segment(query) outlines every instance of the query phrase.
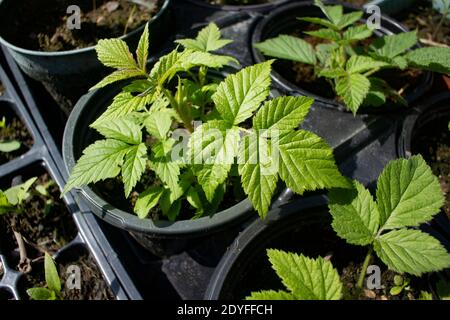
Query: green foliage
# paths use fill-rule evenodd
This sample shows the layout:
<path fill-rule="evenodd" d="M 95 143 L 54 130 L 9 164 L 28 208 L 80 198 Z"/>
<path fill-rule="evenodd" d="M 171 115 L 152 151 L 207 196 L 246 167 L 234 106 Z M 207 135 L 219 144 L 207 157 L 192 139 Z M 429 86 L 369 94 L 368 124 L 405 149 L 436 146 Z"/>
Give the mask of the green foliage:
<path fill-rule="evenodd" d="M 373 246 L 377 255 L 391 270 L 401 273 L 407 273 L 418 276 L 424 273 L 442 270 L 450 266 L 450 256 L 437 239 L 417 229 L 411 229 L 429 221 L 438 213 L 444 202 L 444 198 L 437 179 L 421 156 L 415 156 L 408 160 L 401 159 L 390 162 L 379 177 L 377 189 L 377 200 L 375 201 L 369 191 L 355 180 L 354 189 L 350 194 L 347 190 L 332 190 L 329 195 L 329 208 L 333 218 L 333 227 L 337 234 L 351 244 L 366 246 Z"/>
<path fill-rule="evenodd" d="M 0 152 L 9 153 L 17 150 L 20 149 L 21 145 L 22 144 L 18 141 L 16 140 L 12 140 L 10 141 L 1 141 L 0 144 Z M 8 129 L 8 126 L 6 122 L 6 118 L 4 116 L 1 121 L 0 119 L 0 129 Z"/>
<path fill-rule="evenodd" d="M 30 196 L 29 190 L 34 183 L 38 179 L 34 177 L 35 178 L 31 178 L 24 183 L 10 188 L 5 191 L 0 191 L 0 215 L 8 213 L 20 213 L 22 210 L 22 206 L 23 202 L 29 198 Z"/>
<path fill-rule="evenodd" d="M 27 293 L 32 300 L 61 300 L 61 283 L 56 266 L 51 256 L 47 253 L 45 253 L 44 267 L 45 275 L 45 279 L 47 288 L 31 288 L 27 290 Z"/>
<path fill-rule="evenodd" d="M 408 290 L 410 282 L 410 280 L 409 278 L 398 275 L 395 275 L 394 278 L 394 284 L 395 284 L 390 290 L 390 294 L 394 296 L 401 294 L 404 290 Z"/>
<path fill-rule="evenodd" d="M 308 113 L 313 100 L 305 97 L 283 97 L 267 101 L 270 85 L 271 61 L 245 68 L 228 76 L 221 83 L 208 75 L 209 68 L 220 68 L 235 60 L 231 57 L 216 55 L 213 51 L 226 45 L 231 41 L 222 39 L 217 25 L 211 24 L 199 32 L 197 38 L 177 40 L 185 49 L 178 48 L 159 59 L 144 79 L 135 80 L 124 86 L 111 105 L 91 126 L 104 137 L 86 148 L 73 170 L 64 191 L 106 179 L 117 178 L 123 182 L 125 195 L 128 199 L 139 183 L 145 181 L 134 207 L 135 213 L 141 218 L 146 218 L 152 210 L 152 217 L 163 215 L 171 221 L 176 220 L 183 205 L 194 210 L 194 218 L 214 214 L 224 197 L 232 171 L 234 177 L 240 176 L 243 188 L 255 208 L 263 218 L 268 212 L 279 178 L 290 188 L 301 195 L 304 191 L 335 187 L 345 187 L 349 184 L 341 175 L 335 163 L 332 150 L 321 138 L 310 132 L 297 129 Z M 103 40 L 98 47 L 99 57 L 103 63 L 120 69 L 137 70 L 139 65 L 122 43 L 115 40 Z M 144 56 L 143 49 L 136 56 Z M 154 177 L 148 182 L 147 176 Z"/>
<path fill-rule="evenodd" d="M 314 66 L 315 76 L 326 78 L 334 90 L 339 99 L 343 101 L 349 110 L 356 114 L 361 106 L 379 106 L 385 103 L 388 98 L 396 102 L 405 104 L 404 99 L 384 81 L 375 76 L 379 71 L 387 69 L 399 69 L 414 68 L 442 73 L 450 75 L 450 49 L 434 47 L 417 49 L 411 49 L 417 44 L 418 40 L 416 31 L 409 32 L 377 38 L 370 47 L 362 46 L 360 42 L 372 37 L 372 31 L 364 24 L 358 24 L 364 13 L 357 11 L 344 14 L 343 7 L 338 5 L 326 6 L 319 0 L 314 0 L 315 5 L 320 8 L 325 17 L 300 18 L 300 20 L 320 25 L 320 30 L 304 32 L 308 35 L 327 41 L 314 46 L 298 37 L 283 35 L 253 45 L 267 56 L 299 62 Z"/>
<path fill-rule="evenodd" d="M 304 256 L 272 249 L 268 249 L 267 254 L 274 270 L 281 279 L 288 292 L 284 291 L 269 291 L 253 292 L 250 296 L 245 299 L 249 300 L 338 300 L 342 298 L 343 287 L 338 273 L 331 263 L 323 258 L 312 259 Z"/>

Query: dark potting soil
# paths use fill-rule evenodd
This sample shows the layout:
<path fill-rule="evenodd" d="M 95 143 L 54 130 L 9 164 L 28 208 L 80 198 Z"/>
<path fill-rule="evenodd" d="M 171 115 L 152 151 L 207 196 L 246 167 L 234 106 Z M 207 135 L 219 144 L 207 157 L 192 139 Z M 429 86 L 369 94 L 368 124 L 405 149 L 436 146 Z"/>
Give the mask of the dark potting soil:
<path fill-rule="evenodd" d="M 440 28 L 438 29 L 439 24 L 443 16 L 437 11 L 432 8 L 431 1 L 425 0 L 419 0 L 416 4 L 409 9 L 407 14 L 403 15 L 401 18 L 401 22 L 411 30 L 418 29 L 418 34 L 419 38 L 447 45 L 450 45 L 450 19 L 444 19 L 444 20 Z"/>
<path fill-rule="evenodd" d="M 314 66 L 302 63 L 279 59 L 274 64 L 274 69 L 287 80 L 300 88 L 322 97 L 339 102 L 342 102 L 340 98 L 336 96 L 331 80 L 321 77 L 316 76 L 314 70 Z M 398 92 L 403 95 L 406 90 L 417 85 L 423 72 L 419 70 L 409 69 L 405 70 L 383 70 L 373 75 L 382 78 L 394 89 Z M 290 33 L 294 36 L 301 38 L 314 46 L 323 43 L 328 43 L 329 41 L 310 36 L 304 34 L 304 31 L 311 31 L 318 30 L 319 26 L 312 24 L 308 24 Z M 367 39 L 361 43 L 363 47 L 368 47 L 373 41 L 373 39 Z"/>
<path fill-rule="evenodd" d="M 344 0 L 339 2 L 355 5 L 355 6 L 359 6 L 361 7 L 369 1 L 366 0 Z"/>
<path fill-rule="evenodd" d="M 66 260 L 61 263 L 56 262 L 62 286 L 62 300 L 116 300 L 110 288 L 105 281 L 93 258 L 89 254 L 83 253 L 83 254 L 74 259 L 70 259 Z M 25 275 L 25 280 L 23 286 L 25 290 L 30 288 L 39 287 L 46 287 L 43 262 L 39 261 L 33 265 L 33 269 L 30 273 Z M 80 268 L 80 289 L 72 289 L 66 286 L 65 282 L 71 274 L 70 266 L 75 266 Z"/>
<path fill-rule="evenodd" d="M 160 0 L 149 0 L 143 1 L 152 5 L 152 10 L 128 0 L 117 0 L 113 1 L 99 0 L 80 0 L 75 3 L 81 8 L 80 23 L 80 29 L 70 29 L 67 23 L 73 13 L 66 13 L 68 6 L 73 5 L 73 1 L 67 0 L 43 0 L 39 1 L 25 0 L 14 6 L 21 15 L 12 15 L 5 17 L 4 25 L 9 27 L 1 32 L 5 39 L 20 47 L 32 50 L 47 51 L 61 51 L 78 49 L 95 45 L 100 39 L 120 37 L 149 21 L 159 10 L 164 1 Z"/>
<path fill-rule="evenodd" d="M 355 300 L 377 300 L 418 299 L 421 290 L 428 290 L 425 279 L 411 278 L 410 290 L 404 290 L 399 296 L 392 296 L 389 291 L 393 286 L 395 273 L 389 270 L 372 254 L 371 265 L 379 265 L 381 272 L 381 290 L 363 290 L 356 288 L 362 264 L 368 249 L 363 247 L 349 245 L 335 234 L 331 227 L 331 222 L 329 218 L 318 220 L 302 221 L 284 221 L 283 225 L 261 234 L 256 238 L 252 240 L 255 245 L 251 248 L 246 248 L 246 254 L 242 255 L 233 268 L 233 276 L 227 279 L 222 290 L 225 294 L 220 298 L 227 299 L 243 299 L 253 291 L 268 290 L 286 290 L 281 281 L 272 268 L 266 254 L 266 249 L 278 249 L 304 255 L 311 258 L 324 257 L 330 260 L 339 273 L 344 287 L 344 299 Z"/>
<path fill-rule="evenodd" d="M 3 96 L 5 89 L 2 83 L 0 81 L 0 97 Z"/>
<path fill-rule="evenodd" d="M 96 184 L 94 190 L 104 199 L 116 207 L 126 212 L 133 213 L 133 208 L 141 192 L 145 191 L 150 186 L 158 185 L 154 172 L 148 170 L 143 176 L 136 186 L 135 190 L 131 195 L 129 199 L 125 199 L 123 184 L 119 178 L 115 179 L 110 179 Z M 246 198 L 245 194 L 240 183 L 239 177 L 231 177 L 228 182 L 223 200 L 220 204 L 217 212 L 227 209 L 233 206 Z M 177 220 L 191 220 L 195 215 L 195 209 L 189 205 L 187 201 L 182 201 L 182 206 Z M 166 220 L 159 206 L 155 206 L 149 213 L 148 218 L 154 220 Z"/>
<path fill-rule="evenodd" d="M 33 259 L 40 257 L 44 251 L 53 253 L 74 239 L 78 232 L 70 213 L 61 199 L 59 189 L 55 184 L 51 184 L 47 189 L 49 196 L 44 196 L 33 189 L 38 185 L 46 185 L 50 180 L 50 176 L 46 173 L 39 176 L 37 180 L 30 190 L 31 195 L 29 199 L 25 201 L 23 212 L 19 214 L 10 213 L 0 216 L 0 244 L 5 253 L 11 255 L 11 265 L 15 267 L 19 261 L 18 245 L 14 236 L 13 229 L 20 233 L 24 239 L 28 258 Z M 27 179 L 23 178 L 24 183 Z"/>
<path fill-rule="evenodd" d="M 2 120 L 5 119 L 5 127 L 0 128 L 0 142 L 6 142 L 15 140 L 21 143 L 21 147 L 19 149 L 12 152 L 0 152 L 0 165 L 8 162 L 14 159 L 27 152 L 32 146 L 34 142 L 32 137 L 24 123 L 15 115 L 13 111 L 9 109 L 6 105 L 0 105 L 0 121 L 4 121 Z"/>
<path fill-rule="evenodd" d="M 440 116 L 440 117 L 430 122 L 414 133 L 412 140 L 412 152 L 415 154 L 422 154 L 427 163 L 431 166 L 433 172 L 438 178 L 446 199 L 444 209 L 450 220 L 450 134 L 448 126 L 450 120 L 450 116 Z"/>

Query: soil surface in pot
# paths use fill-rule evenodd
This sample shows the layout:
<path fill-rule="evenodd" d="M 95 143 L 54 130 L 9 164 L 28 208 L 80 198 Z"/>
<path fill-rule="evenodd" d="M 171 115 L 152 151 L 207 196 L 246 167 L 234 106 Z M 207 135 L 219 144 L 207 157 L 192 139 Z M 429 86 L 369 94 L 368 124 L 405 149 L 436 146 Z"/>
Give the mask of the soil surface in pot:
<path fill-rule="evenodd" d="M 340 1 L 340 2 L 353 5 L 362 7 L 364 5 L 369 1 L 366 0 L 347 0 L 343 1 Z"/>
<path fill-rule="evenodd" d="M 440 116 L 438 119 L 431 121 L 413 133 L 411 149 L 413 154 L 421 154 L 432 169 L 434 174 L 438 177 L 443 192 L 444 192 L 446 201 L 444 207 L 445 211 L 450 220 L 450 132 L 448 126 L 450 120 L 450 116 Z"/>
<path fill-rule="evenodd" d="M 20 260 L 17 242 L 13 232 L 13 226 L 15 231 L 19 232 L 24 240 L 28 258 L 32 260 L 41 257 L 44 251 L 53 253 L 74 239 L 78 232 L 71 215 L 64 203 L 60 198 L 60 193 L 56 184 L 52 183 L 48 174 L 44 173 L 38 177 L 38 179 L 30 190 L 31 196 L 25 201 L 22 213 L 18 214 L 11 213 L 0 216 L 0 242 L 3 252 L 10 254 L 11 256 L 10 262 L 12 267 L 16 267 Z M 48 195 L 44 196 L 36 191 L 35 188 L 38 184 L 44 186 L 51 182 L 47 189 Z M 21 181 L 19 183 L 26 181 L 28 177 L 15 177 Z"/>
<path fill-rule="evenodd" d="M 443 23 L 439 29 L 437 28 L 441 20 L 442 16 L 440 13 L 432 8 L 431 1 L 424 0 L 420 0 L 408 10 L 406 16 L 401 17 L 401 22 L 411 30 L 418 29 L 418 37 L 425 40 L 424 44 L 431 44 L 435 42 L 447 45 L 450 45 L 450 19 L 444 19 Z"/>
<path fill-rule="evenodd" d="M 152 6 L 148 8 L 137 4 L 129 0 L 117 0 L 113 1 L 99 0 L 81 0 L 76 3 L 81 9 L 79 30 L 71 26 L 73 12 L 67 13 L 67 8 L 75 3 L 69 0 L 25 0 L 14 6 L 16 12 L 20 12 L 20 15 L 11 14 L 5 17 L 3 24 L 9 27 L 2 32 L 2 36 L 10 42 L 20 47 L 32 50 L 47 51 L 51 52 L 78 49 L 95 45 L 100 39 L 120 37 L 139 27 L 151 19 L 160 9 L 164 0 L 150 0 L 142 1 Z"/>
<path fill-rule="evenodd" d="M 394 296 L 390 294 L 390 290 L 394 285 L 394 272 L 388 270 L 374 255 L 370 264 L 379 266 L 381 270 L 381 289 L 367 290 L 358 289 L 356 285 L 364 258 L 367 253 L 367 248 L 347 245 L 345 241 L 339 238 L 331 228 L 329 219 L 320 220 L 312 222 L 298 221 L 284 221 L 283 227 L 271 230 L 261 234 L 253 240 L 255 244 L 245 252 L 233 267 L 232 276 L 228 278 L 224 285 L 223 291 L 225 299 L 243 299 L 253 291 L 268 290 L 286 290 L 280 279 L 270 265 L 265 250 L 271 248 L 302 254 L 312 258 L 320 256 L 329 258 L 339 273 L 344 286 L 344 299 L 359 300 L 403 300 L 418 299 L 421 290 L 427 290 L 425 279 L 411 278 L 410 290 L 404 290 L 401 294 Z"/>
<path fill-rule="evenodd" d="M 314 72 L 314 68 L 312 65 L 280 59 L 274 63 L 274 69 L 288 81 L 294 84 L 298 87 L 319 96 L 342 103 L 344 102 L 337 96 L 331 83 L 326 79 L 322 77 L 317 77 Z M 405 70 L 384 70 L 373 75 L 384 79 L 393 88 L 403 95 L 408 88 L 413 88 L 419 84 L 423 72 L 419 70 L 409 69 Z M 320 29 L 320 27 L 311 23 L 290 32 L 291 35 L 301 38 L 314 46 L 324 43 L 328 43 L 329 41 L 310 36 L 304 34 L 305 31 L 314 31 Z M 359 44 L 365 47 L 369 47 L 375 38 L 370 38 Z"/>
<path fill-rule="evenodd" d="M 62 286 L 62 296 L 63 300 L 116 300 L 110 288 L 103 278 L 101 272 L 95 262 L 91 255 L 84 253 L 74 259 L 65 259 L 62 263 L 56 262 Z M 44 271 L 44 267 L 42 262 L 38 262 L 33 266 L 33 270 L 28 274 L 25 275 L 25 280 L 23 286 L 27 289 L 37 287 L 46 287 Z M 76 266 L 80 268 L 81 281 L 80 284 L 80 289 L 70 289 L 64 284 L 70 274 L 69 266 Z"/>
<path fill-rule="evenodd" d="M 0 105 L 1 108 L 0 113 L 0 121 L 5 121 L 5 125 L 0 128 L 0 142 L 17 141 L 21 143 L 20 148 L 14 151 L 10 152 L 0 152 L 0 165 L 8 162 L 14 159 L 27 152 L 33 145 L 34 141 L 26 126 L 14 112 L 5 106 Z"/>

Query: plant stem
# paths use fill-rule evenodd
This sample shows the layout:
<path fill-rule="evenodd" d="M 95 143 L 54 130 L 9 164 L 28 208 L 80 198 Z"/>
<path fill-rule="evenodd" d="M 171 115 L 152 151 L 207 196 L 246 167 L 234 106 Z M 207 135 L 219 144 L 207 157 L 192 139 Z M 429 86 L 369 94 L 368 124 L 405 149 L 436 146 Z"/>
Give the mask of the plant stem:
<path fill-rule="evenodd" d="M 16 240 L 19 250 L 20 259 L 19 264 L 19 270 L 25 273 L 29 273 L 31 271 L 31 267 L 30 260 L 27 256 L 27 253 L 24 241 L 23 240 L 22 235 L 18 232 L 14 230 L 13 229 L 14 236 Z"/>
<path fill-rule="evenodd" d="M 357 287 L 362 289 L 364 284 L 364 282 L 366 275 L 367 269 L 369 265 L 370 261 L 372 257 L 372 252 L 373 250 L 371 246 L 364 261 L 360 274 L 357 284 Z"/>
<path fill-rule="evenodd" d="M 138 6 L 134 5 L 130 13 L 125 26 L 123 35 L 126 35 L 128 30 L 128 27 L 130 23 L 131 22 L 134 15 L 134 13 L 136 9 L 136 7 Z"/>
<path fill-rule="evenodd" d="M 364 76 L 368 77 L 381 70 L 381 68 L 376 68 L 374 69 L 373 69 L 365 73 Z"/>
<path fill-rule="evenodd" d="M 432 38 L 432 40 L 437 40 L 436 38 L 439 31 L 440 31 L 440 27 L 441 29 L 443 23 L 447 17 L 448 13 L 449 13 L 448 10 L 446 11 L 442 14 L 442 16 L 438 25 L 433 33 Z"/>

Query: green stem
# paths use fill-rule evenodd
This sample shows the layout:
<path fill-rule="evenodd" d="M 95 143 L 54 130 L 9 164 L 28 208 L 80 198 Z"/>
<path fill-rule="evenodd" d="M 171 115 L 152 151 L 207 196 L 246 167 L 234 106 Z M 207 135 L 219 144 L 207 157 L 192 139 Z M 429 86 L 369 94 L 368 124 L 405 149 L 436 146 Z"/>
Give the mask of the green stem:
<path fill-rule="evenodd" d="M 126 35 L 128 30 L 128 27 L 131 21 L 137 6 L 135 5 L 134 5 L 130 13 L 125 26 L 123 35 Z"/>
<path fill-rule="evenodd" d="M 372 257 L 372 254 L 373 250 L 371 246 L 364 261 L 360 274 L 357 284 L 357 287 L 361 289 L 363 288 L 364 282 L 366 275 L 367 269 L 369 265 L 370 261 Z"/>
<path fill-rule="evenodd" d="M 381 70 L 381 68 L 376 68 L 374 69 L 373 69 L 365 73 L 364 76 L 368 77 Z"/>
<path fill-rule="evenodd" d="M 443 23 L 447 17 L 448 13 L 448 10 L 447 12 L 443 12 L 445 13 L 443 14 L 441 19 L 432 36 L 432 40 L 436 41 L 436 38 L 439 31 L 442 26 Z"/>

